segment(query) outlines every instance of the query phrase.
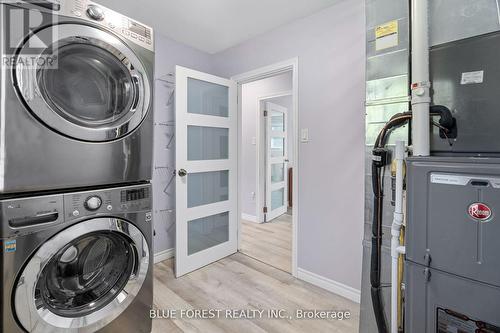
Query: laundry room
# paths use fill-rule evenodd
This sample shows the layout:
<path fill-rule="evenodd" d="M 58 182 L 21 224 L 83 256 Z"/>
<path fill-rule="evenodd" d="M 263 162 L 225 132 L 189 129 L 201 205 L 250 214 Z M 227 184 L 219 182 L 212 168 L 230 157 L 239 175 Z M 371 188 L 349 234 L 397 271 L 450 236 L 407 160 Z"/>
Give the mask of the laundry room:
<path fill-rule="evenodd" d="M 0 333 L 320 332 L 373 333 L 500 333 L 500 262 L 496 208 L 500 209 L 500 148 L 496 134 L 500 120 L 496 95 L 500 82 L 500 0 L 145 0 L 0 0 L 0 287 Z"/>

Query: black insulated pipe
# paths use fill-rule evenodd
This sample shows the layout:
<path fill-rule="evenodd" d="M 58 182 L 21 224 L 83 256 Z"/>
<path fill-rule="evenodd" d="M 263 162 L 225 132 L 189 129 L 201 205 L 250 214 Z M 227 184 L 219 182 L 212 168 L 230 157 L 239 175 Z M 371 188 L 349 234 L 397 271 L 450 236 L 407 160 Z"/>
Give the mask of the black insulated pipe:
<path fill-rule="evenodd" d="M 372 304 L 379 333 L 388 333 L 388 325 L 383 303 L 381 277 L 381 250 L 383 233 L 382 230 L 382 219 L 384 190 L 383 187 L 383 170 L 384 166 L 390 163 L 389 151 L 384 148 L 389 138 L 392 131 L 402 126 L 411 120 L 412 116 L 412 112 L 404 112 L 393 115 L 382 129 L 376 139 L 373 152 L 372 173 L 373 206 L 372 235 L 372 247 L 370 272 L 371 294 Z M 439 126 L 443 129 L 449 131 L 456 127 L 456 122 L 448 108 L 439 105 L 431 107 L 430 116 L 440 116 Z"/>
<path fill-rule="evenodd" d="M 388 152 L 385 150 L 385 156 L 375 160 L 375 151 L 379 157 L 385 146 L 391 132 L 395 129 L 402 126 L 410 120 L 412 116 L 410 112 L 395 114 L 383 128 L 375 141 L 374 152 L 374 160 L 372 163 L 372 188 L 374 197 L 373 202 L 372 239 L 372 247 L 370 273 L 371 293 L 372 304 L 378 330 L 379 333 L 388 333 L 388 324 L 385 312 L 382 294 L 381 273 L 381 255 L 382 237 L 383 235 L 382 229 L 383 193 L 382 169 L 390 160 L 387 156 Z"/>
<path fill-rule="evenodd" d="M 372 187 L 374 195 L 374 202 L 372 228 L 372 247 L 370 273 L 371 293 L 372 304 L 379 333 L 387 333 L 387 319 L 384 310 L 381 285 L 381 253 L 382 231 L 382 223 L 381 223 L 383 195 L 381 186 L 380 177 L 381 169 L 373 163 L 372 166 Z"/>
<path fill-rule="evenodd" d="M 451 112 L 447 107 L 440 105 L 434 105 L 430 107 L 430 113 L 433 114 L 438 114 L 440 117 L 439 124 L 447 129 L 451 129 L 454 125 L 454 119 Z"/>

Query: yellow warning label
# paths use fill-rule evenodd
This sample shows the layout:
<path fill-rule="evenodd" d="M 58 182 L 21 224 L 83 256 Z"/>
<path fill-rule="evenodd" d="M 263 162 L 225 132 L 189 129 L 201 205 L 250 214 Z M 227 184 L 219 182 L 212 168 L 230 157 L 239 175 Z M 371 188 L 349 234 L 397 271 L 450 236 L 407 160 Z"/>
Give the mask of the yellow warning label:
<path fill-rule="evenodd" d="M 376 39 L 391 35 L 396 34 L 398 34 L 398 21 L 394 20 L 381 25 L 376 27 L 375 32 Z"/>

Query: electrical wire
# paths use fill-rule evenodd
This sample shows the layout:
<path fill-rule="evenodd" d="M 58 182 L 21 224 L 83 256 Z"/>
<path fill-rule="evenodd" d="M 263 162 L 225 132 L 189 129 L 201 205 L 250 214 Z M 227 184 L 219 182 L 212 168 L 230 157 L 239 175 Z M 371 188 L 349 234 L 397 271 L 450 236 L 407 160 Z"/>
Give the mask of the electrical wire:
<path fill-rule="evenodd" d="M 449 129 L 445 127 L 434 121 L 432 121 L 432 124 L 440 129 L 447 140 L 450 147 L 453 146 L 453 142 L 451 138 L 449 138 L 448 134 L 450 131 Z"/>

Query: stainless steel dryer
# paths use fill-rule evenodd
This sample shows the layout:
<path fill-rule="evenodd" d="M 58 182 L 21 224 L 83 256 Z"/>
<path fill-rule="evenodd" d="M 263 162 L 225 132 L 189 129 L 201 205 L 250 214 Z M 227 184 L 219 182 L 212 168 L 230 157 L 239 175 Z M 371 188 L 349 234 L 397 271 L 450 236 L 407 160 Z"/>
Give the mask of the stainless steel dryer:
<path fill-rule="evenodd" d="M 129 333 L 148 333 L 152 330 L 149 315 L 152 304 L 152 278 L 153 264 L 152 255 L 151 186 L 147 184 L 119 188 L 4 200 L 0 201 L 1 219 L 0 239 L 2 248 L 1 254 L 0 289 L 2 305 L 0 332 L 67 333 L 114 332 Z"/>
<path fill-rule="evenodd" d="M 38 0 L 1 5 L 1 51 L 2 55 L 0 133 L 0 193 L 24 192 L 95 185 L 127 183 L 151 179 L 153 117 L 152 113 L 154 57 L 153 30 L 147 26 L 87 0 Z"/>

